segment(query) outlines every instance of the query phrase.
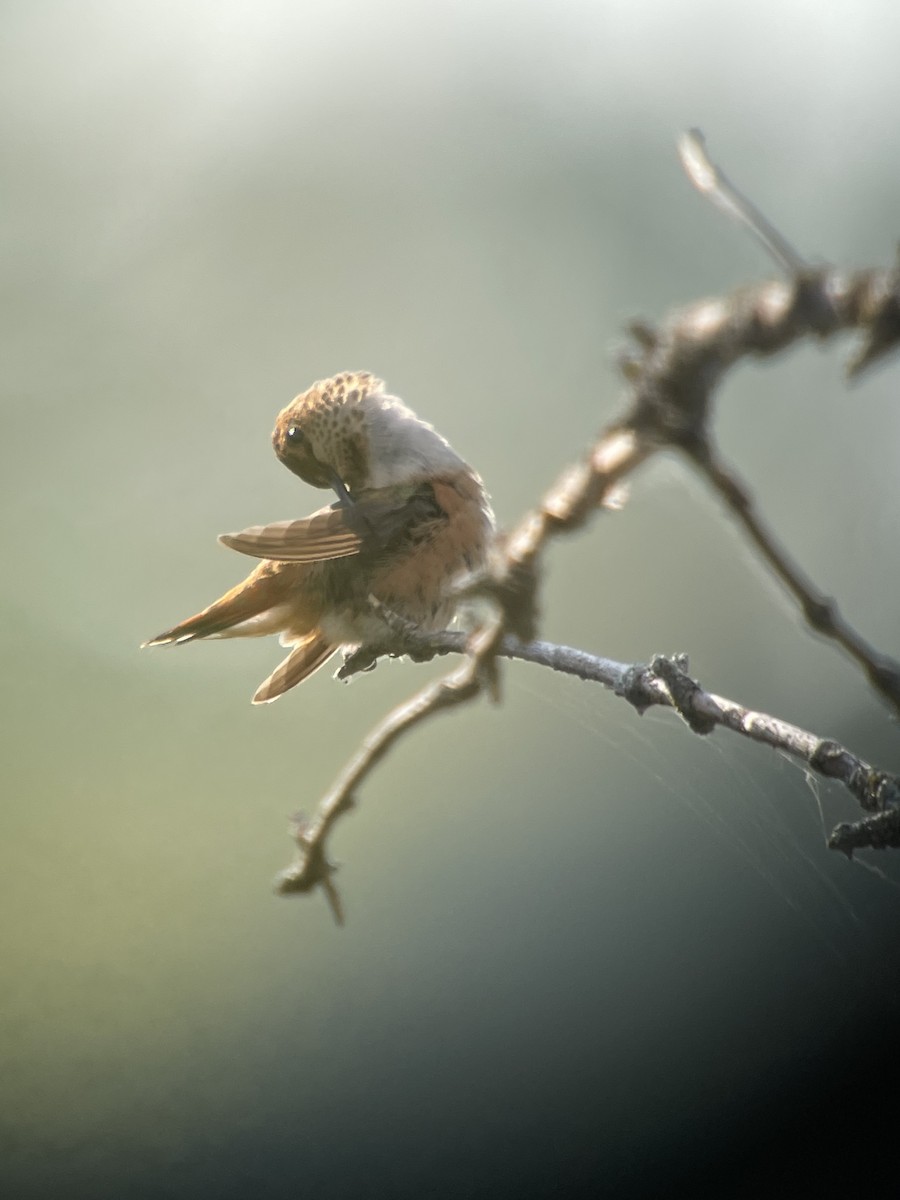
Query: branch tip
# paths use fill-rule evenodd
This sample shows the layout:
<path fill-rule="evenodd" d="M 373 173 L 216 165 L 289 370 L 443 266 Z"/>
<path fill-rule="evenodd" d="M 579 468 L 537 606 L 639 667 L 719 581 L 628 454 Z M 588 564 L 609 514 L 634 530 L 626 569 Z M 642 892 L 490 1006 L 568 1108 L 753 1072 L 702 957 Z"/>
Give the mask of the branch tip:
<path fill-rule="evenodd" d="M 720 168 L 708 157 L 704 135 L 696 128 L 685 132 L 678 140 L 678 153 L 683 168 L 693 186 L 724 213 L 749 230 L 781 269 L 793 277 L 803 277 L 810 269 L 806 262 L 754 204 L 735 187 Z"/>

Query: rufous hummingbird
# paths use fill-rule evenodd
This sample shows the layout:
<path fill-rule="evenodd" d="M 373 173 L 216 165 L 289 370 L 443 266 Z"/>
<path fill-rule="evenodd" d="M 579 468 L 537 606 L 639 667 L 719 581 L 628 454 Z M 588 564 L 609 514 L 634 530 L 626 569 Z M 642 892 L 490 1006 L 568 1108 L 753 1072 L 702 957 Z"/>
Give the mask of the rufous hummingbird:
<path fill-rule="evenodd" d="M 272 437 L 276 455 L 292 471 L 314 486 L 334 489 L 338 500 L 306 518 L 250 528 L 218 539 L 228 547 L 263 560 L 246 579 L 204 610 L 148 641 L 144 645 L 180 644 L 200 639 L 257 636 L 277 633 L 291 652 L 255 692 L 253 703 L 270 702 L 320 668 L 337 650 L 381 643 L 390 632 L 380 606 L 427 633 L 445 628 L 455 614 L 458 594 L 452 585 L 459 576 L 483 566 L 494 535 L 494 515 L 480 477 L 431 425 L 421 420 L 369 373 L 347 373 L 315 383 L 279 413 Z"/>

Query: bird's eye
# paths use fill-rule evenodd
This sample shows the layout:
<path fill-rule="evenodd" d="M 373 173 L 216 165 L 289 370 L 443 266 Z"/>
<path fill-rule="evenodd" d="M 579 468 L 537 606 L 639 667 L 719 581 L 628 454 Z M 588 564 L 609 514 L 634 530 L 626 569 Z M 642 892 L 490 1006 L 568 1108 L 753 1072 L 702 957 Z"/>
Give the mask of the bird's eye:
<path fill-rule="evenodd" d="M 302 430 L 299 426 L 293 425 L 288 428 L 286 435 L 286 440 L 292 444 L 297 445 L 301 443 L 305 440 L 305 436 Z"/>

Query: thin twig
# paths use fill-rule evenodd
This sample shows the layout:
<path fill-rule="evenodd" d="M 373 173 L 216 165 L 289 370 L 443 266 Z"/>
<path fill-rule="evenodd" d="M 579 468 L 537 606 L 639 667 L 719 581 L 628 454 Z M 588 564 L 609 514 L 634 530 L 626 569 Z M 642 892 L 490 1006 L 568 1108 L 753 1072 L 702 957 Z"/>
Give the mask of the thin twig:
<path fill-rule="evenodd" d="M 492 636 L 491 632 L 480 631 L 468 641 L 469 655 L 464 663 L 448 675 L 429 684 L 404 703 L 390 712 L 369 735 L 321 802 L 311 822 L 299 815 L 293 822 L 293 832 L 299 851 L 297 861 L 278 876 L 275 887 L 280 894 L 303 893 L 322 886 L 338 924 L 343 923 L 343 909 L 333 879 L 335 868 L 328 860 L 326 852 L 327 838 L 338 819 L 354 807 L 357 789 L 401 736 L 431 716 L 477 697 L 485 685 L 484 660 Z"/>
<path fill-rule="evenodd" d="M 800 603 L 804 617 L 811 628 L 840 644 L 865 672 L 871 686 L 900 713 L 900 665 L 880 653 L 852 628 L 842 615 L 835 601 L 821 592 L 791 558 L 762 520 L 749 490 L 741 483 L 732 467 L 726 465 L 710 443 L 691 445 L 690 458 L 728 506 L 771 570 Z"/>
<path fill-rule="evenodd" d="M 749 739 L 776 748 L 800 760 L 817 773 L 842 783 L 865 811 L 877 812 L 900 804 L 900 777 L 874 768 L 830 738 L 823 738 L 774 716 L 749 709 L 732 700 L 704 690 L 697 680 L 687 674 L 686 656 L 654 656 L 650 664 L 624 663 L 571 647 L 537 640 L 526 644 L 509 635 L 502 640 L 496 652 L 499 657 L 533 664 L 586 681 L 599 683 L 630 703 L 640 714 L 653 705 L 674 708 L 695 733 L 708 734 L 718 725 Z M 416 635 L 411 645 L 420 661 L 430 651 L 437 655 L 465 652 L 466 634 L 448 631 L 433 635 Z M 399 645 L 393 653 L 405 652 Z"/>
<path fill-rule="evenodd" d="M 720 727 L 779 750 L 805 763 L 809 769 L 843 784 L 863 809 L 877 816 L 837 826 L 829 839 L 829 846 L 849 854 L 863 846 L 900 846 L 900 778 L 875 768 L 832 739 L 825 739 L 772 715 L 758 712 L 702 688 L 697 680 L 688 675 L 685 657 L 655 656 L 649 665 L 622 663 L 570 647 L 539 641 L 526 644 L 506 635 L 496 648 L 497 656 L 530 663 L 607 687 L 641 713 L 653 705 L 674 708 L 693 732 L 704 735 Z M 431 683 L 393 711 L 369 735 L 321 802 L 312 821 L 296 818 L 293 830 L 299 852 L 297 860 L 277 877 L 275 888 L 281 894 L 305 893 L 321 886 L 338 923 L 343 924 L 343 907 L 333 878 L 335 869 L 327 858 L 327 840 L 338 819 L 355 807 L 358 788 L 402 735 L 433 715 L 475 698 L 481 691 L 477 653 L 452 673 Z M 399 655 L 412 652 L 416 658 L 466 652 L 472 645 L 466 634 L 449 631 L 433 635 L 407 635 L 376 653 Z M 344 679 L 354 672 L 349 663 L 341 670 Z"/>
<path fill-rule="evenodd" d="M 678 151 L 682 166 L 695 188 L 715 205 L 751 232 L 775 261 L 790 276 L 800 276 L 806 273 L 808 265 L 805 261 L 756 206 L 735 187 L 720 168 L 710 160 L 706 152 L 705 139 L 700 130 L 694 129 L 683 134 L 678 143 Z"/>

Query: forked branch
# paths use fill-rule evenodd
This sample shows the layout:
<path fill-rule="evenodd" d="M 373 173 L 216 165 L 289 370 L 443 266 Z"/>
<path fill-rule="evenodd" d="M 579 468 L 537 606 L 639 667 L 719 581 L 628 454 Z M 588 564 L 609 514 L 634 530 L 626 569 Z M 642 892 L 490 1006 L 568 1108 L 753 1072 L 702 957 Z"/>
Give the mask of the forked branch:
<path fill-rule="evenodd" d="M 708 733 L 719 725 L 789 753 L 823 776 L 839 780 L 871 816 L 834 829 L 828 844 L 849 854 L 861 847 L 900 846 L 900 788 L 897 777 L 871 767 L 840 745 L 706 691 L 686 673 L 684 661 L 659 657 L 648 667 L 615 663 L 573 650 L 534 641 L 538 626 L 538 591 L 543 550 L 551 539 L 585 526 L 636 468 L 662 450 L 675 449 L 712 485 L 766 565 L 798 603 L 809 626 L 841 647 L 864 672 L 872 688 L 900 715 L 900 665 L 871 648 L 797 565 L 761 519 L 749 489 L 716 452 L 711 430 L 715 392 L 725 373 L 742 358 L 771 356 L 810 336 L 823 340 L 843 331 L 858 331 L 862 341 L 847 370 L 855 378 L 900 344 L 900 267 L 851 271 L 809 267 L 778 232 L 707 157 L 701 136 L 692 132 L 681 142 L 682 163 L 697 188 L 753 232 L 789 277 L 739 289 L 731 295 L 699 301 L 675 312 L 655 328 L 640 322 L 631 326 L 636 348 L 619 362 L 627 384 L 620 417 L 604 428 L 581 461 L 566 469 L 543 499 L 496 548 L 491 564 L 464 589 L 490 601 L 490 616 L 472 636 L 449 633 L 426 638 L 393 626 L 389 645 L 361 648 L 342 668 L 344 677 L 374 662 L 380 654 L 411 654 L 417 658 L 465 652 L 467 661 L 390 713 L 373 731 L 325 797 L 311 821 L 294 823 L 299 857 L 276 881 L 281 893 L 304 892 L 322 886 L 338 920 L 343 916 L 327 855 L 327 839 L 337 819 L 354 805 L 359 787 L 400 736 L 434 714 L 474 699 L 483 690 L 498 696 L 497 657 L 516 658 L 599 681 L 640 709 L 660 703 L 676 709 L 696 733 Z"/>

